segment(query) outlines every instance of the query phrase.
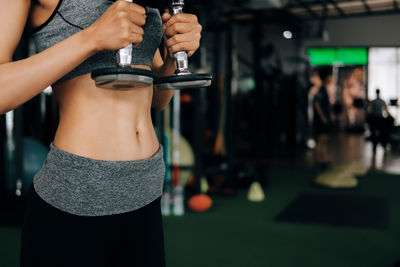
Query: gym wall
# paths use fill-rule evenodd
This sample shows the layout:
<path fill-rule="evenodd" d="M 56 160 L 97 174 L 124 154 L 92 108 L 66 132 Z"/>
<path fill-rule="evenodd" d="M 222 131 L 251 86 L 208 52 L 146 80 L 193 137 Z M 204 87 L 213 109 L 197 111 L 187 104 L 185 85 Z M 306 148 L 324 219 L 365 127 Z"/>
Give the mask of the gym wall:
<path fill-rule="evenodd" d="M 399 25 L 400 15 L 389 15 L 385 16 L 375 16 L 341 19 L 331 19 L 326 21 L 325 28 L 329 34 L 329 40 L 325 41 L 321 39 L 315 39 L 305 40 L 304 47 L 317 46 L 396 46 L 400 45 Z M 314 23 L 319 23 L 316 20 Z"/>

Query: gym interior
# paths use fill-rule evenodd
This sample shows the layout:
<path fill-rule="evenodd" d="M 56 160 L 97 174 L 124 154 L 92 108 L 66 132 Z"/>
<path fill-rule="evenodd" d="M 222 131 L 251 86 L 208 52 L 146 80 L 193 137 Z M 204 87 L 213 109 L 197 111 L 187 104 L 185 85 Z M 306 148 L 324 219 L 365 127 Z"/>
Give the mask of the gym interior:
<path fill-rule="evenodd" d="M 212 75 L 211 85 L 187 90 L 177 90 L 169 106 L 161 111 L 152 110 L 152 117 L 158 138 L 165 149 L 166 174 L 162 199 L 162 209 L 167 267 L 200 267 L 305 266 L 326 267 L 330 266 L 369 267 L 400 266 L 400 70 L 400 0 L 187 0 L 183 11 L 196 14 L 203 28 L 200 48 L 189 60 L 191 73 L 207 73 Z M 56 130 L 59 116 L 51 86 L 22 106 L 0 116 L 0 267 L 19 267 L 20 237 L 28 188 L 45 160 Z M 330 130 L 326 135 L 324 153 L 315 134 L 315 117 L 319 115 L 315 99 L 321 86 L 314 78 L 322 70 L 328 73 L 325 85 L 329 102 Z M 25 58 L 36 52 L 27 33 L 22 38 L 14 56 L 14 60 Z M 383 100 L 381 120 L 378 127 L 371 111 L 377 98 Z M 152 1 L 161 9 L 168 5 L 161 1 Z"/>

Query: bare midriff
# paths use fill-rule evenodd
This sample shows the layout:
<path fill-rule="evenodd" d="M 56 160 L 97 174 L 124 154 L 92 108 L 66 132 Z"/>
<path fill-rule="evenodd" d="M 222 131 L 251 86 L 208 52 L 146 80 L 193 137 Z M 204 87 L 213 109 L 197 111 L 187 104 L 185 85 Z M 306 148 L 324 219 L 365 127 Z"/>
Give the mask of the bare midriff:
<path fill-rule="evenodd" d="M 120 161 L 136 160 L 148 158 L 155 154 L 159 148 L 159 143 L 155 133 L 151 117 L 151 107 L 153 92 L 153 86 L 124 90 L 115 90 L 97 88 L 89 73 L 54 85 L 53 90 L 59 104 L 60 118 L 53 145 L 61 150 L 81 156 L 99 160 Z M 147 69 L 151 69 L 147 66 L 133 66 Z"/>

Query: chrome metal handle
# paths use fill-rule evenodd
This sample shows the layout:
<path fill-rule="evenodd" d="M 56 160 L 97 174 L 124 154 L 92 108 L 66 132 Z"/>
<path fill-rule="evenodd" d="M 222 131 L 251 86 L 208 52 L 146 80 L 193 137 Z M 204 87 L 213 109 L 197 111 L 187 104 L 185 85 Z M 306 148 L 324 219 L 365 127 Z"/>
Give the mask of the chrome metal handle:
<path fill-rule="evenodd" d="M 127 67 L 131 65 L 132 61 L 132 54 L 133 46 L 134 45 L 130 44 L 125 47 L 118 50 L 117 53 L 117 58 L 118 66 L 123 67 Z M 133 3 L 133 0 L 124 0 L 127 2 Z"/>
<path fill-rule="evenodd" d="M 173 0 L 171 5 L 170 6 L 170 12 L 171 16 L 172 16 L 179 13 L 183 13 L 183 11 L 184 1 L 182 0 Z"/>
<path fill-rule="evenodd" d="M 191 74 L 188 69 L 188 56 L 186 51 L 178 51 L 173 54 L 175 60 L 176 68 L 175 74 L 178 75 L 184 75 Z M 185 0 L 173 0 L 171 5 L 170 6 L 170 12 L 171 16 L 172 16 L 179 13 L 183 13 L 184 1 Z"/>

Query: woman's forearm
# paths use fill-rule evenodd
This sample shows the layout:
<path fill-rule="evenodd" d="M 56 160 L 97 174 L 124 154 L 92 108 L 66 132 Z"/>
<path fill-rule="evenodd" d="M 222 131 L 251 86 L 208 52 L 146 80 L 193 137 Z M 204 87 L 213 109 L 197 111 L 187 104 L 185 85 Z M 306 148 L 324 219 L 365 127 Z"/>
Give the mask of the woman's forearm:
<path fill-rule="evenodd" d="M 152 107 L 158 110 L 161 110 L 165 108 L 169 103 L 175 92 L 174 90 L 157 90 L 157 86 L 154 86 L 154 91 L 152 103 Z M 167 58 L 162 66 L 156 70 L 156 73 L 158 77 L 162 77 L 169 76 L 173 75 L 175 71 L 175 64 L 172 59 Z"/>
<path fill-rule="evenodd" d="M 5 63 L 0 65 L 0 115 L 13 109 L 26 102 L 38 94 L 48 86 L 53 84 L 59 79 L 68 73 L 85 60 L 96 53 L 96 47 L 89 33 L 90 29 L 86 29 L 45 50 L 40 53 L 25 59 L 13 62 Z"/>

